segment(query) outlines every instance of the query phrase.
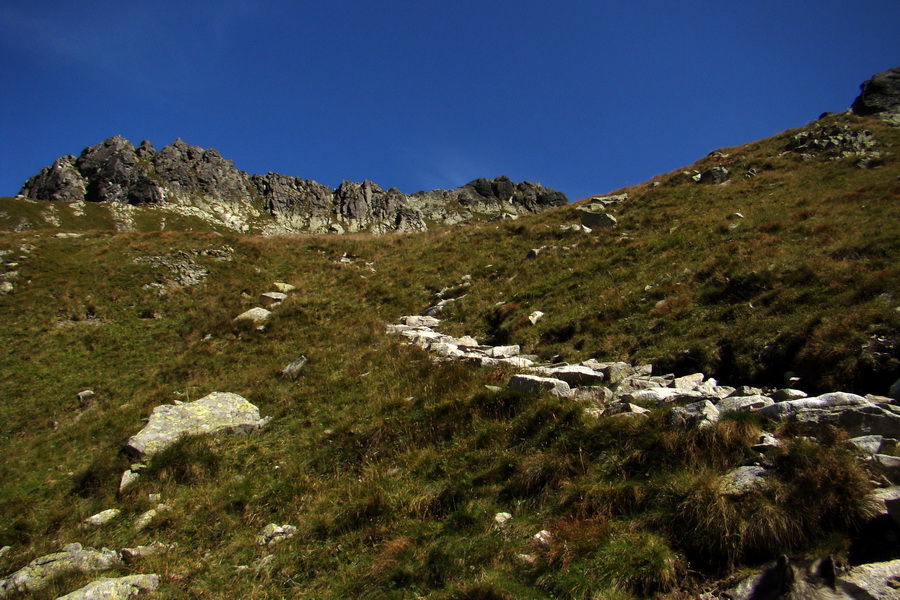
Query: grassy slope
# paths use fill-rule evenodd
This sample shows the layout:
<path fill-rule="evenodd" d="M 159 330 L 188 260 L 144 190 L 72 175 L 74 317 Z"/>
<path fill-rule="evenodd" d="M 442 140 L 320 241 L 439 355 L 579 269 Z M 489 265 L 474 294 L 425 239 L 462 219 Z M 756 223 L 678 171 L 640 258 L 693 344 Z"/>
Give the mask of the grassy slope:
<path fill-rule="evenodd" d="M 472 275 L 466 297 L 451 305 L 444 331 L 521 345 L 542 357 L 650 360 L 661 371 L 707 370 L 730 383 L 780 383 L 783 370 L 799 371 L 810 389 L 835 387 L 882 394 L 897 375 L 897 279 L 898 168 L 895 155 L 879 170 L 859 170 L 850 161 L 806 162 L 779 154 L 789 133 L 696 165 L 726 164 L 737 175 L 728 186 L 701 186 L 676 173 L 631 189 L 617 228 L 588 235 L 558 229 L 578 219 L 572 206 L 524 219 L 407 236 L 256 238 L 181 233 L 113 234 L 98 231 L 77 239 L 56 239 L 48 232 L 9 233 L 0 239 L 3 261 L 19 261 L 15 293 L 0 297 L 0 378 L 5 399 L 0 408 L 0 543 L 14 546 L 0 561 L 3 574 L 70 541 L 118 547 L 156 540 L 179 543 L 176 550 L 130 568 L 164 575 L 159 598 L 368 597 L 378 598 L 635 597 L 691 585 L 784 550 L 843 549 L 867 479 L 839 439 L 815 444 L 798 437 L 777 461 L 778 492 L 737 504 L 715 494 L 716 477 L 745 460 L 757 423 L 731 420 L 704 434 L 672 434 L 656 414 L 646 426 L 592 420 L 575 405 L 557 400 L 485 392 L 484 384 L 503 384 L 507 371 L 432 363 L 424 353 L 382 334 L 384 324 L 428 306 L 437 290 Z M 268 429 L 248 437 L 188 441 L 159 459 L 137 487 L 117 499 L 118 476 L 129 464 L 117 451 L 157 404 L 198 397 L 213 390 L 241 393 L 274 418 Z M 132 262 L 135 257 L 226 246 L 237 249 L 231 262 L 195 258 L 212 272 L 206 285 L 159 294 L 141 287 L 164 276 L 166 269 Z M 264 335 L 232 327 L 230 320 L 277 278 L 299 285 Z M 298 525 L 300 534 L 276 548 L 273 564 L 256 575 L 233 571 L 271 552 L 252 543 L 257 531 L 271 521 Z M 129 523 L 151 504 L 150 492 L 160 492 L 173 511 L 147 532 L 135 533 Z M 101 532 L 77 529 L 80 519 L 116 505 L 129 516 Z M 276 372 L 302 352 L 311 360 L 297 383 L 277 378 Z M 558 539 L 550 549 L 535 547 L 528 538 L 545 528 Z M 898 132 L 866 120 L 883 144 L 900 142 Z M 498 532 L 492 521 L 498 510 L 514 514 L 510 527 Z M 91 406 L 81 406 L 74 394 L 88 387 L 98 392 Z M 53 598 L 82 579 L 64 581 L 41 597 Z M 535 309 L 548 315 L 535 327 L 525 319 Z M 525 260 L 528 249 L 548 245 L 536 259 Z M 738 174 L 751 166 L 761 173 L 747 181 Z M 826 473 L 832 494 L 817 490 Z M 345 251 L 357 259 L 350 265 L 338 262 Z"/>

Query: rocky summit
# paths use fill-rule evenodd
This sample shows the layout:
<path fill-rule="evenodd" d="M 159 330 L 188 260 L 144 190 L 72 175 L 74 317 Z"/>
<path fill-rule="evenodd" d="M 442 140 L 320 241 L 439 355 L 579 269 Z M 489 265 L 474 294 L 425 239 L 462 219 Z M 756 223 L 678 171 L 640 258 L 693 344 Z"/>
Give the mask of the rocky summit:
<path fill-rule="evenodd" d="M 493 218 L 509 218 L 567 204 L 567 197 L 563 193 L 526 181 L 518 184 L 503 176 L 492 179 L 477 179 L 455 189 L 405 194 L 394 188 L 384 190 L 370 180 L 359 183 L 345 181 L 336 189 L 308 180 L 270 172 L 264 175 L 250 175 L 238 169 L 215 150 L 188 145 L 180 139 L 156 152 L 146 139 L 137 147 L 122 137 L 116 136 L 83 150 L 80 156 L 62 156 L 27 180 L 19 194 L 32 199 L 68 202 L 98 202 L 160 207 L 210 221 L 236 231 L 269 234 L 299 232 L 322 233 L 368 232 L 375 233 L 425 231 L 430 223 L 451 225 Z"/>

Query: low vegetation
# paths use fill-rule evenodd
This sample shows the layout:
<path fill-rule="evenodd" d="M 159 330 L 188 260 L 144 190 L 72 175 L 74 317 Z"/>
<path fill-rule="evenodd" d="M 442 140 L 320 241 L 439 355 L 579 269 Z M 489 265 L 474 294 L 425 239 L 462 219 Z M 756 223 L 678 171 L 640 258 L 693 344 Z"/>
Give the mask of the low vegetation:
<path fill-rule="evenodd" d="M 870 476 L 839 434 L 784 428 L 772 487 L 735 500 L 719 493 L 720 477 L 749 459 L 761 425 L 746 415 L 731 415 L 704 431 L 671 431 L 660 412 L 643 421 L 596 418 L 572 401 L 486 389 L 504 384 L 512 371 L 432 361 L 425 352 L 384 334 L 384 325 L 435 303 L 437 291 L 456 285 L 462 297 L 446 306 L 442 331 L 516 345 L 544 360 L 624 360 L 680 375 L 700 371 L 731 384 L 783 385 L 786 370 L 809 392 L 837 390 L 885 394 L 900 365 L 900 261 L 898 156 L 886 154 L 881 167 L 861 170 L 852 158 L 806 160 L 784 149 L 794 131 L 705 158 L 689 169 L 727 166 L 732 178 L 724 185 L 701 185 L 679 171 L 628 189 L 614 228 L 586 232 L 559 228 L 579 222 L 575 205 L 523 218 L 400 236 L 309 236 L 260 238 L 210 231 L 199 222 L 178 231 L 115 232 L 94 205 L 89 228 L 67 220 L 61 230 L 39 220 L 47 205 L 4 199 L 0 251 L 15 290 L 0 297 L 0 378 L 5 399 L 0 405 L 0 544 L 13 547 L 0 560 L 2 574 L 71 542 L 118 548 L 162 540 L 177 547 L 121 571 L 160 573 L 163 583 L 154 598 L 431 598 L 448 599 L 689 597 L 704 586 L 783 553 L 826 552 L 846 556 L 854 529 L 866 513 Z M 135 486 L 119 495 L 119 476 L 130 462 L 119 450 L 158 404 L 198 399 L 213 390 L 240 393 L 273 419 L 268 427 L 249 436 L 186 440 L 156 458 Z M 262 332 L 231 322 L 278 279 L 298 286 Z M 166 263 L 134 259 L 185 256 L 209 274 L 201 285 L 176 287 Z M 872 130 L 883 152 L 894 152 L 900 133 L 876 121 L 841 116 L 829 118 Z M 273 548 L 255 544 L 257 533 L 270 522 L 294 524 L 299 534 Z M 131 526 L 138 514 L 154 506 L 148 495 L 159 494 L 172 509 L 140 533 Z M 116 505 L 125 514 L 104 529 L 79 529 L 82 519 Z M 277 373 L 302 353 L 310 360 L 295 382 Z M 82 580 L 72 578 L 33 596 L 52 599 Z M 260 569 L 235 570 L 270 555 L 274 558 Z M 13 232 L 24 217 L 39 228 Z M 503 527 L 493 517 L 502 511 L 513 516 Z M 536 325 L 527 318 L 536 309 L 546 314 Z M 82 237 L 54 237 L 77 227 Z M 75 395 L 86 388 L 96 393 L 85 401 Z M 550 544 L 533 536 L 549 531 Z"/>

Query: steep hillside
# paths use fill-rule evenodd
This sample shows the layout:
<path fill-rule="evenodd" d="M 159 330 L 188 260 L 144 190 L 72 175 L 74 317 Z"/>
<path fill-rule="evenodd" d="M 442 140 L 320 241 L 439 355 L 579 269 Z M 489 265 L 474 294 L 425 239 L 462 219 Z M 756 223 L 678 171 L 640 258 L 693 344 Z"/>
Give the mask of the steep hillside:
<path fill-rule="evenodd" d="M 504 388 L 525 361 L 651 364 L 655 375 L 703 373 L 728 386 L 756 385 L 761 395 L 789 386 L 812 395 L 836 390 L 885 396 L 900 373 L 900 268 L 898 130 L 876 119 L 837 114 L 747 146 L 720 149 L 690 166 L 605 196 L 518 218 L 393 236 L 243 236 L 227 231 L 111 232 L 109 204 L 83 203 L 83 216 L 68 215 L 74 204 L 7 199 L 1 209 L 10 223 L 54 209 L 59 227 L 8 232 L 1 237 L 0 453 L 0 547 L 0 577 L 73 542 L 117 549 L 165 543 L 154 555 L 114 564 L 103 575 L 159 574 L 155 598 L 577 598 L 714 597 L 756 566 L 779 555 L 832 554 L 853 564 L 900 557 L 896 543 L 882 547 L 860 533 L 872 514 L 871 486 L 899 480 L 888 467 L 898 448 L 886 432 L 868 463 L 845 429 L 722 409 L 719 422 L 697 428 L 673 426 L 673 404 L 632 402 L 635 418 L 611 414 L 625 392 L 606 364 L 605 385 L 569 398 Z M 189 437 L 141 466 L 122 449 L 158 405 L 194 401 L 213 391 L 237 393 L 256 405 L 269 424 L 247 436 Z M 522 361 L 444 360 L 385 327 L 441 303 L 439 331 L 456 337 L 473 336 L 484 348 L 519 345 Z M 259 303 L 277 280 L 294 285 L 262 329 L 232 319 Z M 78 573 L 59 575 L 29 598 L 57 598 L 97 577 Z M 724 494 L 725 480 L 743 466 L 767 472 L 766 486 Z M 256 538 L 269 523 L 297 528 L 274 546 Z M 106 525 L 84 526 L 84 519 L 113 507 L 122 512 Z M 863 409 L 890 415 L 890 401 L 872 396 Z M 308 359 L 294 378 L 280 372 L 302 355 Z M 120 492 L 121 475 L 134 468 L 138 481 Z M 150 508 L 158 511 L 142 528 L 134 524 Z M 775 437 L 765 451 L 758 449 L 763 431 Z"/>

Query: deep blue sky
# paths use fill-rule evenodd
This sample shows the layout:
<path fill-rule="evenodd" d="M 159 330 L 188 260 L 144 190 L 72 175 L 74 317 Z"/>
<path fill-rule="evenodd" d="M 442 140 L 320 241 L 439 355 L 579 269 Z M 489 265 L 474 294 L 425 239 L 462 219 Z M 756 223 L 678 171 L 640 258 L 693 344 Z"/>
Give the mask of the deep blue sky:
<path fill-rule="evenodd" d="M 851 104 L 861 82 L 877 72 L 900 65 L 900 0 L 726 1 L 423 1 L 156 0 L 152 2 L 1 0 L 0 17 L 0 195 L 15 195 L 25 179 L 62 154 L 79 154 L 83 148 L 119 133 L 136 144 L 148 138 L 158 150 L 179 136 L 189 144 L 215 148 L 250 173 L 280 172 L 337 186 L 342 179 L 369 180 L 407 192 L 460 185 L 472 179 L 504 174 L 518 181 L 526 178 L 563 191 L 573 200 L 632 184 L 690 163 L 715 148 L 745 143 L 809 122 L 825 111 L 842 111 Z"/>

